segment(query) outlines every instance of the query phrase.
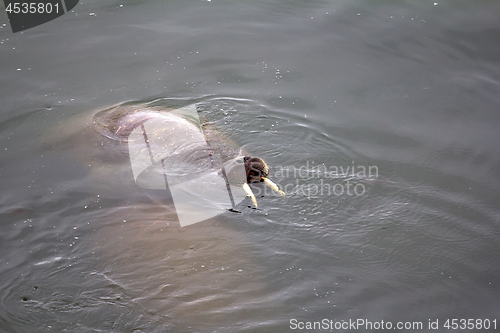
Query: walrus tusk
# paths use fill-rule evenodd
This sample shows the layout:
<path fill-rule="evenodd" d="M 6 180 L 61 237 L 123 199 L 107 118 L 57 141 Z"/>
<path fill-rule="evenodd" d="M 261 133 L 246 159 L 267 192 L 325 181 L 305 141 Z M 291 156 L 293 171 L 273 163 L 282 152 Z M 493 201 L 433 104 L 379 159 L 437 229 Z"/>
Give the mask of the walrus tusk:
<path fill-rule="evenodd" d="M 262 178 L 266 184 L 268 186 L 276 192 L 280 194 L 280 195 L 284 197 L 286 194 L 278 188 L 278 187 L 275 183 L 268 179 L 264 177 L 262 177 Z"/>
<path fill-rule="evenodd" d="M 256 208 L 258 208 L 257 202 L 255 197 L 252 191 L 247 183 L 244 183 L 243 186 L 242 186 L 247 196 L 251 198 L 253 203 Z"/>

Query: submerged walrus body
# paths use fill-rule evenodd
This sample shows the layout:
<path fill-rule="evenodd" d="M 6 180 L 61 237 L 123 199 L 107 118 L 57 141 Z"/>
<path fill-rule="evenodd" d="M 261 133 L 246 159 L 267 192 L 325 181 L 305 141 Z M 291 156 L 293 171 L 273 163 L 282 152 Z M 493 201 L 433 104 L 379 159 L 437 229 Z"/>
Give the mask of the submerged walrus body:
<path fill-rule="evenodd" d="M 186 202 L 189 196 L 194 195 L 199 191 L 201 183 L 217 183 L 217 178 L 209 177 L 215 172 L 229 184 L 241 188 L 247 196 L 251 197 L 253 203 L 257 208 L 257 202 L 248 183 L 264 182 L 279 194 L 284 195 L 273 182 L 268 179 L 269 169 L 266 163 L 261 158 L 243 155 L 236 145 L 211 126 L 202 126 L 195 105 L 194 104 L 174 109 L 153 107 L 143 105 L 133 105 L 119 106 L 100 112 L 94 116 L 93 125 L 97 132 L 109 138 L 123 142 L 127 141 L 134 179 L 141 188 L 162 189 L 166 184 L 167 188 L 181 184 L 186 188 L 191 184 L 190 193 L 177 196 Z M 205 196 L 213 196 L 207 188 Z M 232 204 L 234 209 L 234 201 L 231 197 Z"/>

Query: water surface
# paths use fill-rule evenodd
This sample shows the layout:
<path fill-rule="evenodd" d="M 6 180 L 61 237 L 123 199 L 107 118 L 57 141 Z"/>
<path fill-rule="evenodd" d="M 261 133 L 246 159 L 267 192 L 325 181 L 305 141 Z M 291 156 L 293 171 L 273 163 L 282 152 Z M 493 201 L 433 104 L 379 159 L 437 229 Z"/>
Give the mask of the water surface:
<path fill-rule="evenodd" d="M 0 28 L 0 101 L 0 332 L 289 332 L 291 319 L 306 321 L 363 319 L 380 322 L 422 322 L 426 332 L 428 320 L 444 322 L 449 318 L 479 318 L 499 321 L 500 213 L 499 89 L 500 85 L 499 3 L 493 2 L 444 1 L 339 1 L 254 1 L 250 3 L 214 0 L 178 2 L 148 1 L 80 1 L 73 12 L 35 28 L 13 35 L 8 26 Z M 251 154 L 264 158 L 271 167 L 271 178 L 288 192 L 285 199 L 272 194 L 260 185 L 254 187 L 260 210 L 251 209 L 248 199 L 239 206 L 240 214 L 228 212 L 204 222 L 180 229 L 173 206 L 164 192 L 142 189 L 134 183 L 125 143 L 96 133 L 91 122 L 96 113 L 123 102 L 143 103 L 170 98 L 199 103 L 199 116 Z"/>

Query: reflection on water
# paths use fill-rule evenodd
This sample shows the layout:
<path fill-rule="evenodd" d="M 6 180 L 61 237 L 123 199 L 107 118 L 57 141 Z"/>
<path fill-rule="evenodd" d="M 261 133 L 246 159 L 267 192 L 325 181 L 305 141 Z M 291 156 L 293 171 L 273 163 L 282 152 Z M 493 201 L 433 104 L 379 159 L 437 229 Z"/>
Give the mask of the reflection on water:
<path fill-rule="evenodd" d="M 50 325 L 55 330 L 71 327 L 89 330 L 101 328 L 127 330 L 141 329 L 150 330 L 170 328 L 186 331 L 189 326 L 203 327 L 208 331 L 215 328 L 228 317 L 242 321 L 254 316 L 265 318 L 273 302 L 269 298 L 259 265 L 252 258 L 252 246 L 244 236 L 232 230 L 227 221 L 219 223 L 207 223 L 195 228 L 179 228 L 175 214 L 167 214 L 162 210 L 145 205 L 132 207 L 103 209 L 86 214 L 86 221 L 99 221 L 98 227 L 70 219 L 82 226 L 69 233 L 76 236 L 67 238 L 71 251 L 61 251 L 70 257 L 55 257 L 36 263 L 29 273 L 24 275 L 19 283 L 12 285 L 4 300 L 12 311 L 22 311 L 35 320 L 37 329 L 47 329 Z M 78 322 L 82 311 L 90 317 L 90 321 Z M 266 300 L 267 306 L 253 304 L 256 298 Z M 53 280 L 59 281 L 59 286 L 52 285 Z"/>

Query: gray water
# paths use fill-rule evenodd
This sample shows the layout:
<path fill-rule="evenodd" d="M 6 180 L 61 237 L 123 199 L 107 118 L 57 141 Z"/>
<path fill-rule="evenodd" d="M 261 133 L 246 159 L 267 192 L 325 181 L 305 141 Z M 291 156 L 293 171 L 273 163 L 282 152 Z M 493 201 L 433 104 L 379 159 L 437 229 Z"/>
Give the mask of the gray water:
<path fill-rule="evenodd" d="M 422 328 L 414 331 L 430 331 L 427 323 L 437 321 L 441 332 L 447 319 L 480 319 L 492 322 L 489 330 L 474 326 L 459 331 L 494 331 L 500 326 L 500 206 L 500 108 L 500 3 L 492 1 L 181 1 L 81 1 L 72 12 L 48 23 L 13 35 L 2 6 L 0 38 L 0 332 L 173 332 L 412 331 L 394 328 L 398 322 L 422 322 Z M 198 104 L 200 117 L 218 128 L 250 153 L 265 159 L 271 168 L 270 177 L 288 193 L 285 198 L 273 195 L 259 185 L 253 186 L 260 208 L 252 210 L 249 198 L 237 207 L 240 213 L 227 212 L 211 219 L 181 229 L 172 203 L 163 191 L 140 189 L 132 178 L 126 144 L 100 135 L 92 126 L 92 117 L 100 111 L 123 102 L 144 103 L 171 99 Z M 293 330 L 292 319 L 298 322 L 366 320 L 373 323 L 392 322 L 392 330 L 370 327 Z"/>

